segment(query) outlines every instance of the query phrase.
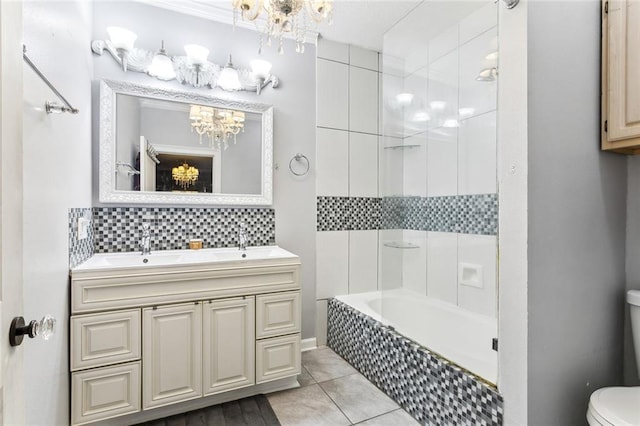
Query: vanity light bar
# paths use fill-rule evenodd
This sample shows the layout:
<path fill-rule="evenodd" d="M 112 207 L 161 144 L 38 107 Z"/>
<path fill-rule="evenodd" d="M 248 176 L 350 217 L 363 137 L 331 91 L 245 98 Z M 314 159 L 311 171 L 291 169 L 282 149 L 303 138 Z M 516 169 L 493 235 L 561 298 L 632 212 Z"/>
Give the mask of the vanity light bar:
<path fill-rule="evenodd" d="M 204 87 L 211 88 L 219 88 L 226 91 L 246 91 L 259 93 L 268 85 L 274 88 L 278 87 L 279 79 L 271 73 L 271 64 L 263 60 L 256 60 L 251 63 L 251 70 L 234 67 L 230 60 L 226 66 L 222 67 L 208 60 L 209 50 L 205 47 L 194 44 L 185 45 L 185 55 L 170 55 L 165 52 L 163 41 L 161 50 L 157 52 L 135 47 L 134 43 L 136 36 L 133 32 L 117 27 L 109 27 L 110 40 L 94 40 L 91 44 L 91 48 L 94 54 L 101 56 L 106 49 L 117 63 L 121 65 L 124 72 L 129 71 L 140 72 L 164 81 L 176 80 L 183 84 L 188 84 L 196 88 Z M 118 30 L 114 33 L 128 35 L 127 43 L 113 39 L 114 28 Z M 233 75 L 234 81 L 229 84 L 228 75 Z M 171 67 L 174 69 L 159 69 L 160 63 L 164 67 Z"/>

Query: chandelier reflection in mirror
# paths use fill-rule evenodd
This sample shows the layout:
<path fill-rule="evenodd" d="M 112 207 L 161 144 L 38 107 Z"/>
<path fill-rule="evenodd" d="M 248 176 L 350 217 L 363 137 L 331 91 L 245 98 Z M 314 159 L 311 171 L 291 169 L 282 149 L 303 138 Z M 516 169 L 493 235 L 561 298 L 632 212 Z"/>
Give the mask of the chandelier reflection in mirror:
<path fill-rule="evenodd" d="M 258 54 L 261 54 L 264 42 L 270 47 L 273 39 L 278 40 L 278 54 L 284 54 L 283 38 L 289 34 L 296 40 L 296 52 L 304 54 L 304 45 L 306 41 L 306 36 L 310 23 L 318 24 L 325 20 L 331 25 L 333 12 L 333 0 L 232 0 L 234 11 L 234 27 L 240 14 L 242 20 L 254 21 L 257 31 L 261 34 Z M 264 20 L 258 19 L 264 11 Z M 264 25 L 261 29 L 259 24 Z"/>
<path fill-rule="evenodd" d="M 200 138 L 200 144 L 202 144 L 202 139 L 205 135 L 209 140 L 209 147 L 219 150 L 222 148 L 226 150 L 230 139 L 233 138 L 234 145 L 236 142 L 236 136 L 240 131 L 244 131 L 245 113 L 241 111 L 222 109 L 198 105 L 191 105 L 189 116 L 191 123 L 191 131 L 197 132 Z"/>
<path fill-rule="evenodd" d="M 198 178 L 199 174 L 199 170 L 193 166 L 189 166 L 186 162 L 181 165 L 173 168 L 172 171 L 172 177 L 176 184 L 185 190 L 196 182 Z"/>
<path fill-rule="evenodd" d="M 160 80 L 169 81 L 174 79 L 183 84 L 187 84 L 197 88 L 219 88 L 226 91 L 251 91 L 260 94 L 262 89 L 270 84 L 274 88 L 278 86 L 279 81 L 277 77 L 271 74 L 271 64 L 263 60 L 251 60 L 251 70 L 235 67 L 229 54 L 227 63 L 223 67 L 208 60 L 210 51 L 206 47 L 195 44 L 188 44 L 184 46 L 185 55 L 169 55 L 164 48 L 164 41 L 162 41 L 160 50 L 156 52 L 140 48 L 134 47 L 137 36 L 134 32 L 118 27 L 107 27 L 109 39 L 92 41 L 91 46 L 93 53 L 100 56 L 106 51 L 121 65 L 124 72 L 131 71 L 145 73 Z"/>

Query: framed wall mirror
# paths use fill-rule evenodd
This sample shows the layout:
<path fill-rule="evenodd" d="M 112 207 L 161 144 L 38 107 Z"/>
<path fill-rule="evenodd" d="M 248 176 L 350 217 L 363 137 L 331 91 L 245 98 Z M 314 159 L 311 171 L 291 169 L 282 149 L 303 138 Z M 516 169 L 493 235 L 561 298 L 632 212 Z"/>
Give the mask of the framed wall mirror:
<path fill-rule="evenodd" d="M 268 205 L 272 204 L 273 158 L 273 108 L 269 105 L 217 98 L 197 93 L 161 89 L 124 82 L 104 80 L 100 82 L 99 183 L 99 201 L 105 203 L 168 204 L 177 205 L 203 204 L 212 205 Z"/>

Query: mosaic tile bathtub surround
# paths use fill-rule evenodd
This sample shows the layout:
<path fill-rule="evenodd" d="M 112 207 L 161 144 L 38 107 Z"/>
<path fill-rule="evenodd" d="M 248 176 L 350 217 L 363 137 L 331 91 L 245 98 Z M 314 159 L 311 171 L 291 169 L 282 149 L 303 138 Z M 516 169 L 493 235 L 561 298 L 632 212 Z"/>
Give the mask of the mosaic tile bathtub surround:
<path fill-rule="evenodd" d="M 493 388 L 368 316 L 335 299 L 329 299 L 328 305 L 327 345 L 344 358 L 373 383 L 393 399 L 422 424 L 431 425 L 503 425 L 503 397 Z"/>
<path fill-rule="evenodd" d="M 429 197 L 395 197 L 373 198 L 338 197 L 317 197 L 317 231 L 326 231 L 393 229 L 404 229 L 486 235 L 496 235 L 498 227 L 498 201 L 497 194 L 480 194 L 472 195 Z"/>
<path fill-rule="evenodd" d="M 71 268 L 76 266 L 83 262 L 92 256 L 94 252 L 94 237 L 92 217 L 93 213 L 91 208 L 70 208 L 68 214 L 68 227 L 69 249 L 69 267 Z M 80 240 L 78 238 L 78 218 L 86 218 L 89 222 L 87 230 L 87 238 Z"/>
<path fill-rule="evenodd" d="M 248 246 L 275 245 L 275 210 L 267 208 L 161 208 L 139 207 L 110 207 L 93 209 L 95 240 L 95 253 L 139 251 L 142 224 L 146 222 L 151 224 L 151 251 L 182 249 L 188 248 L 189 239 L 202 238 L 204 248 L 237 246 L 239 223 L 245 222 L 248 236 Z"/>

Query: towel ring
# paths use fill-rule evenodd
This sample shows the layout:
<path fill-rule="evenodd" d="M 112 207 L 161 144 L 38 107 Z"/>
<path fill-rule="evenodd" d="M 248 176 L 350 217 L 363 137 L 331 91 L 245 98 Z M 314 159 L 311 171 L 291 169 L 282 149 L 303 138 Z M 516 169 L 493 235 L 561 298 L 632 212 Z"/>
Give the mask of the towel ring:
<path fill-rule="evenodd" d="M 310 164 L 309 159 L 304 155 L 300 153 L 298 153 L 293 157 L 292 157 L 289 163 L 289 168 L 292 174 L 296 175 L 297 176 L 303 176 L 307 174 L 309 170 Z M 304 171 L 300 173 L 297 172 L 293 170 L 293 166 L 292 165 L 294 160 L 301 162 L 303 159 L 306 163 L 306 167 Z"/>

